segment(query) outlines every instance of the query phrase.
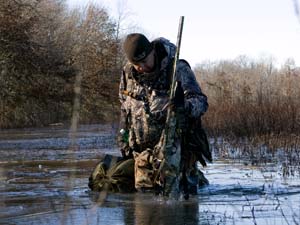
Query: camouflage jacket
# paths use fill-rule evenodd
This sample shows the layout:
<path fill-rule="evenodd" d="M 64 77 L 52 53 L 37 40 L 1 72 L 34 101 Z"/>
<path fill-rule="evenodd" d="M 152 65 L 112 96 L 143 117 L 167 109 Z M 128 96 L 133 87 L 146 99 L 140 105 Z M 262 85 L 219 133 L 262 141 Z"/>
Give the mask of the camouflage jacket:
<path fill-rule="evenodd" d="M 124 139 L 120 138 L 121 149 L 128 148 L 137 152 L 141 152 L 148 148 L 152 149 L 158 142 L 164 128 L 167 111 L 163 108 L 168 102 L 168 94 L 170 83 L 172 67 L 176 46 L 164 38 L 160 38 L 153 41 L 156 57 L 156 68 L 154 72 L 143 74 L 139 74 L 134 68 L 132 64 L 127 63 L 123 69 L 119 88 L 119 96 L 121 103 L 121 108 L 120 129 L 123 129 L 129 133 L 129 138 L 124 143 Z M 178 60 L 176 72 L 176 80 L 180 81 L 184 94 L 184 103 L 187 114 L 190 118 L 198 117 L 205 113 L 208 107 L 207 98 L 202 92 L 188 63 L 183 60 Z M 125 96 L 124 91 L 128 92 Z"/>

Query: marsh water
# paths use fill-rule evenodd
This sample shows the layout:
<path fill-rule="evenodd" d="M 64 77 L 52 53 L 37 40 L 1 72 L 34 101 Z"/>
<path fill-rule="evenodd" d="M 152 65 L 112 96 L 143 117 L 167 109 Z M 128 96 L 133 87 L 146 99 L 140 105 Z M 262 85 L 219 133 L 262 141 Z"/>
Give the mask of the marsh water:
<path fill-rule="evenodd" d="M 119 154 L 114 138 L 116 131 L 111 125 L 91 125 L 79 127 L 74 140 L 70 140 L 70 134 L 68 128 L 53 127 L 38 129 L 26 129 L 4 130 L 0 131 L 0 224 L 107 224 L 112 225 L 121 224 L 153 224 L 157 225 L 164 224 L 276 224 L 300 224 L 300 176 L 283 177 L 281 165 L 277 163 L 270 163 L 254 166 L 246 160 L 221 160 L 216 157 L 214 162 L 202 170 L 210 182 L 209 185 L 199 188 L 197 196 L 191 196 L 189 200 L 177 199 L 167 199 L 148 193 L 120 194 L 91 192 L 88 188 L 88 178 L 97 162 L 107 153 L 117 155 Z"/>

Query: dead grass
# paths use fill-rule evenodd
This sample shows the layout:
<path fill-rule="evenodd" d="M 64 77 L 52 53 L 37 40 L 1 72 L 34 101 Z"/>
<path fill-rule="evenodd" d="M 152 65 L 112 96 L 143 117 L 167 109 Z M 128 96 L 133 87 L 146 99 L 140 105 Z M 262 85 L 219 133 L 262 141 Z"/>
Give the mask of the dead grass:
<path fill-rule="evenodd" d="M 253 162 L 260 161 L 260 162 L 273 160 L 269 157 L 275 156 L 278 152 L 283 151 L 284 155 L 283 159 L 287 165 L 298 165 L 300 152 L 300 90 L 299 86 L 300 82 L 300 69 L 295 67 L 292 60 L 286 62 L 286 64 L 280 68 L 274 68 L 272 61 L 266 61 L 256 62 L 244 57 L 240 57 L 235 60 L 199 65 L 195 70 L 197 78 L 200 83 L 204 93 L 208 96 L 209 104 L 209 109 L 203 118 L 205 127 L 211 137 L 216 140 L 219 136 L 223 138 L 222 144 L 218 143 L 217 146 L 224 156 L 230 154 L 224 150 L 240 152 L 244 156 L 248 156 Z"/>

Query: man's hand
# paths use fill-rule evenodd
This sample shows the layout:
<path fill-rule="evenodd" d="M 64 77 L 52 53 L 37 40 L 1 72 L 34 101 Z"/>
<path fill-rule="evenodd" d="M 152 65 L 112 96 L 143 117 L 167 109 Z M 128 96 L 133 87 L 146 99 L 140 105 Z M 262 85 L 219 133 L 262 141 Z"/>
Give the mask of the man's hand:
<path fill-rule="evenodd" d="M 162 110 L 163 112 L 169 108 L 171 108 L 171 110 L 176 110 L 176 108 L 183 107 L 184 105 L 184 94 L 183 90 L 181 86 L 181 82 L 179 81 L 176 82 L 175 93 L 174 98 L 169 101 L 163 108 Z"/>
<path fill-rule="evenodd" d="M 182 82 L 178 81 L 176 83 L 175 95 L 174 99 L 174 103 L 175 107 L 184 107 L 184 92 L 182 88 L 181 83 Z"/>
<path fill-rule="evenodd" d="M 174 103 L 176 114 L 177 128 L 184 130 L 186 129 L 187 125 L 187 121 L 186 116 L 187 114 L 185 109 L 184 92 L 181 85 L 181 82 L 178 81 L 176 84 L 176 88 L 175 93 Z"/>

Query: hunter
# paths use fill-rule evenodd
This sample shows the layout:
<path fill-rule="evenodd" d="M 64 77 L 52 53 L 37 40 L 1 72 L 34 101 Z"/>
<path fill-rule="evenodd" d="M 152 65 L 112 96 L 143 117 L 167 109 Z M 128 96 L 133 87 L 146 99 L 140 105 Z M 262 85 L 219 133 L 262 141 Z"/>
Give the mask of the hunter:
<path fill-rule="evenodd" d="M 211 162 L 211 153 L 208 146 L 207 138 L 201 126 L 201 117 L 208 109 L 207 97 L 203 93 L 188 62 L 184 60 L 178 60 L 176 70 L 176 78 L 177 84 L 175 97 L 175 101 L 170 103 L 168 95 L 176 46 L 168 40 L 164 38 L 160 38 L 156 39 L 151 42 L 142 34 L 138 33 L 132 33 L 126 36 L 123 46 L 124 51 L 128 60 L 122 72 L 119 90 L 119 96 L 121 103 L 120 131 L 119 144 L 121 149 L 121 153 L 124 159 L 135 158 L 135 186 L 137 189 L 142 188 L 154 188 L 153 178 L 154 174 L 152 168 L 155 157 L 154 150 L 159 144 L 166 120 L 167 108 L 180 106 L 184 109 L 178 116 L 177 124 L 184 132 L 176 135 L 174 142 L 174 162 L 168 162 L 174 167 L 185 172 L 190 183 L 189 188 L 190 192 L 196 192 L 195 185 L 206 183 L 208 182 L 196 165 L 197 160 L 205 166 L 205 159 Z M 137 167 L 143 169 L 137 172 Z M 154 181 L 159 185 L 162 183 Z M 192 180 L 196 177 L 197 181 Z"/>

